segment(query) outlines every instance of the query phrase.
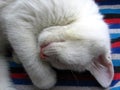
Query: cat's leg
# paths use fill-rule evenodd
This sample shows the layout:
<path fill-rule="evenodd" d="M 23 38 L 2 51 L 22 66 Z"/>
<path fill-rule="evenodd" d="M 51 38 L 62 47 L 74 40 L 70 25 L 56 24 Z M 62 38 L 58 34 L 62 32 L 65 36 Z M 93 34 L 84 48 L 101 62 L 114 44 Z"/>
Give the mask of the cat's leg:
<path fill-rule="evenodd" d="M 13 86 L 9 76 L 9 72 L 8 65 L 6 61 L 6 58 L 4 56 L 0 55 L 0 90 L 16 90 Z"/>
<path fill-rule="evenodd" d="M 40 88 L 44 89 L 52 87 L 55 83 L 56 82 L 56 78 L 55 74 L 51 68 L 47 65 L 46 64 L 41 62 L 39 56 L 39 46 L 37 46 L 37 42 L 35 37 L 33 33 L 32 34 L 31 30 L 27 30 L 29 29 L 25 27 L 22 27 L 22 25 L 19 25 L 18 22 L 11 22 L 11 24 L 9 24 L 9 29 L 8 27 L 7 33 L 6 33 L 9 39 L 9 41 L 13 47 L 15 51 L 15 52 L 23 65 L 28 74 L 32 81 L 34 85 L 35 85 Z M 16 25 L 16 26 L 13 25 L 17 24 Z M 25 26 L 25 23 L 24 24 Z"/>

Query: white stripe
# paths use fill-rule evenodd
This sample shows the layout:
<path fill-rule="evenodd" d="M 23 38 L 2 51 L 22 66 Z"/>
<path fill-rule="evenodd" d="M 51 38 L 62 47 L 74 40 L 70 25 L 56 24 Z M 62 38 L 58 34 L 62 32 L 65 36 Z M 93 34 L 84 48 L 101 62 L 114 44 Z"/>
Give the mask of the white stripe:
<path fill-rule="evenodd" d="M 117 87 L 115 88 L 120 87 L 120 82 L 118 82 L 115 86 L 110 89 Z"/>
<path fill-rule="evenodd" d="M 120 9 L 120 5 L 102 5 L 104 6 L 99 6 L 101 10 L 102 9 Z"/>
<path fill-rule="evenodd" d="M 111 29 L 110 28 L 109 33 L 113 34 L 111 33 L 120 33 L 120 29 Z"/>
<path fill-rule="evenodd" d="M 118 59 L 120 60 L 120 54 L 112 54 L 112 58 L 113 60 Z"/>

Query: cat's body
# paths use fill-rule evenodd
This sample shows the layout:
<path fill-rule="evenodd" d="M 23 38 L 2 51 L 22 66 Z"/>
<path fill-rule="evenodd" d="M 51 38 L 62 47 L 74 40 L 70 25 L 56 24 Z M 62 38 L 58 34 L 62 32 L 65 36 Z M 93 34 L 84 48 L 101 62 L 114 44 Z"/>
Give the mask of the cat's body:
<path fill-rule="evenodd" d="M 93 0 L 2 0 L 0 3 L 0 46 L 0 90 L 13 90 L 15 89 L 9 86 L 12 86 L 10 82 L 8 71 L 4 54 L 5 48 L 6 50 L 6 45 L 11 45 L 20 61 L 23 65 L 26 70 L 32 81 L 37 87 L 42 88 L 49 88 L 55 84 L 56 80 L 54 71 L 50 68 L 48 64 L 42 62 L 47 62 L 53 66 L 60 69 L 65 69 L 79 71 L 89 70 L 91 73 L 98 81 L 103 87 L 108 87 L 113 77 L 113 69 L 110 57 L 110 43 L 109 38 L 108 29 L 107 25 L 103 22 L 102 17 L 99 13 L 98 7 Z M 42 52 L 47 56 L 43 59 L 40 59 L 40 54 Z"/>

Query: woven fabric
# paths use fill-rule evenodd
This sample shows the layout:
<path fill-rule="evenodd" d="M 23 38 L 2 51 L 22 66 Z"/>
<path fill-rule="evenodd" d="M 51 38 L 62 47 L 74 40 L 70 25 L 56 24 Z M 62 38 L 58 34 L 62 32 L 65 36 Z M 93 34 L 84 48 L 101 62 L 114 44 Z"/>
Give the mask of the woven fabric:
<path fill-rule="evenodd" d="M 115 73 L 114 78 L 111 84 L 110 89 L 111 90 L 120 90 L 120 0 L 96 0 L 96 2 L 99 6 L 100 7 L 100 11 L 104 16 L 104 21 L 108 23 L 109 25 L 110 31 L 109 29 L 111 40 L 111 44 L 112 56 L 112 60 L 114 67 Z M 63 87 L 68 87 L 75 88 L 70 90 L 82 90 L 83 89 L 78 89 L 81 87 L 93 87 L 91 88 L 97 87 L 95 88 L 101 87 L 94 78 L 89 72 L 80 73 L 68 71 L 61 71 L 56 70 L 57 74 L 58 81 L 56 85 L 56 86 Z M 27 85 L 31 87 L 32 83 L 22 66 L 22 65 L 17 64 L 13 62 L 10 62 L 10 65 L 11 77 L 14 83 L 18 86 L 20 85 L 24 87 L 24 85 L 26 85 L 25 88 Z M 53 89 L 56 90 L 64 90 L 62 89 L 56 88 L 58 89 Z M 29 88 L 25 90 L 34 90 Z M 79 87 L 75 89 L 76 86 Z M 25 89 L 20 89 L 20 90 L 24 90 Z M 38 89 L 33 89 L 36 90 Z M 94 89 L 97 90 L 99 89 Z M 85 90 L 87 90 L 86 88 Z M 92 88 L 91 90 L 93 90 Z M 100 90 L 102 90 L 101 88 Z"/>

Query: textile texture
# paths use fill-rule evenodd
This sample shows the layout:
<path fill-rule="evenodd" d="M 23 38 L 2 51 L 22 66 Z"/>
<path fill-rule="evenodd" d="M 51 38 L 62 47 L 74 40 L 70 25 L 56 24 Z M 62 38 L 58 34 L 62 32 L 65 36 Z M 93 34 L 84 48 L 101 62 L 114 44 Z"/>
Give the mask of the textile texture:
<path fill-rule="evenodd" d="M 111 44 L 112 56 L 112 60 L 114 67 L 115 73 L 114 78 L 111 84 L 109 89 L 105 89 L 108 90 L 120 90 L 120 0 L 96 0 L 96 3 L 99 5 L 101 14 L 105 15 L 104 16 L 104 21 L 108 23 L 110 29 L 109 30 L 110 35 L 111 39 Z M 49 89 L 52 90 L 86 90 L 104 90 L 97 82 L 94 78 L 89 72 L 85 72 L 81 73 L 68 71 L 58 70 L 56 70 L 57 74 L 57 78 L 58 80 L 55 88 Z M 15 62 L 10 62 L 10 68 L 11 76 L 12 80 L 18 89 L 19 90 L 40 90 L 33 86 L 31 81 L 22 66 L 22 65 L 14 63 Z M 86 88 L 87 87 L 89 88 Z M 90 89 L 91 88 L 93 89 Z"/>

